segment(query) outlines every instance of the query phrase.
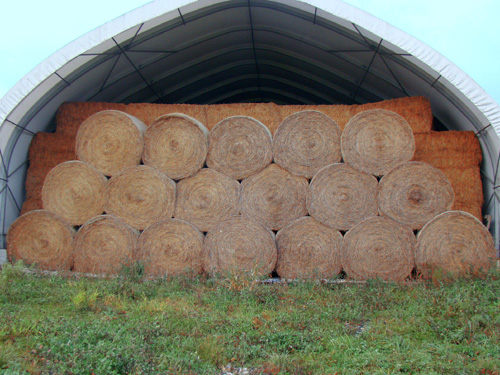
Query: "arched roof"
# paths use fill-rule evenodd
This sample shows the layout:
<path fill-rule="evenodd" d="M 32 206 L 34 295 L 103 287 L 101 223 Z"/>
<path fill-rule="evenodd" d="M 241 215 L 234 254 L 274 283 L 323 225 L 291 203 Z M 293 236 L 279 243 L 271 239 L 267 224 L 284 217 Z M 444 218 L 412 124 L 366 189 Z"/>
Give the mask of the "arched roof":
<path fill-rule="evenodd" d="M 498 199 L 495 192 L 498 183 L 500 108 L 488 94 L 454 64 L 423 43 L 381 20 L 339 0 L 197 0 L 157 0 L 122 16 L 92 31 L 64 47 L 37 66 L 11 89 L 0 101 L 0 147 L 2 162 L 0 169 L 0 229 L 4 235 L 11 223 L 19 214 L 19 209 L 24 199 L 24 181 L 27 164 L 27 150 L 32 137 L 36 132 L 53 130 L 55 111 L 65 101 L 82 101 L 178 103 L 210 104 L 228 102 L 274 102 L 280 104 L 359 104 L 406 96 L 424 96 L 430 99 L 436 123 L 443 128 L 475 131 L 481 142 L 484 159 L 482 168 L 487 212 L 493 216 L 493 229 L 498 246 L 499 224 Z"/>

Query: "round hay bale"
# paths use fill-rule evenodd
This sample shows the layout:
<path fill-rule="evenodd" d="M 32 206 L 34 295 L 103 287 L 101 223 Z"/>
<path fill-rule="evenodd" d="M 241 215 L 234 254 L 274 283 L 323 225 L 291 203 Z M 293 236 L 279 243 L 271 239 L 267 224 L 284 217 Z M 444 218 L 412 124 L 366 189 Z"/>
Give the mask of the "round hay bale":
<path fill-rule="evenodd" d="M 276 164 L 271 164 L 262 171 L 242 181 L 241 201 L 241 212 L 243 216 L 253 219 L 263 224 L 268 228 L 272 230 L 278 230 L 284 227 L 297 218 L 307 215 L 306 200 L 307 189 L 309 185 L 307 178 L 294 175 Z"/>
<path fill-rule="evenodd" d="M 377 216 L 366 220 L 355 226 L 345 234 L 342 249 L 342 265 L 349 278 L 360 280 L 379 278 L 384 280 L 401 281 L 408 277 L 414 268 L 414 259 L 416 240 L 414 233 L 411 229 L 389 218 Z"/>
<path fill-rule="evenodd" d="M 7 252 L 10 262 L 22 260 L 27 264 L 35 264 L 41 268 L 47 270 L 70 270 L 73 260 L 73 247 L 72 243 L 75 232 L 74 228 L 59 216 L 47 210 L 33 210 L 21 216 L 12 223 L 7 234 Z"/>
<path fill-rule="evenodd" d="M 180 113 L 173 113 L 161 116 L 154 121 L 145 132 L 144 139 L 144 147 L 143 160 L 144 164 L 157 168 L 171 178 L 177 180 L 191 176 L 198 172 L 204 165 L 208 149 L 208 131 L 206 127 L 196 119 Z"/>
<path fill-rule="evenodd" d="M 42 196 L 43 208 L 60 215 L 64 219 L 73 225 L 82 225 L 93 217 L 103 213 L 106 196 L 107 178 L 100 172 L 90 165 L 80 161 L 68 161 L 58 165 L 51 170 L 46 177 L 42 189 Z"/>
<path fill-rule="evenodd" d="M 275 162 L 289 171 L 297 175 L 311 179 L 318 170 L 327 165 L 340 162 L 341 158 L 340 142 L 341 132 L 340 128 L 335 121 L 328 116 L 318 111 L 310 110 L 306 110 L 294 114 L 284 119 L 277 129 L 273 139 L 273 154 Z"/>
<path fill-rule="evenodd" d="M 378 182 L 376 178 L 372 176 L 358 171 L 343 163 L 337 163 L 322 168 L 313 178 L 310 184 L 307 194 L 307 207 L 309 214 L 322 223 L 332 228 L 340 230 L 348 230 L 358 223 L 368 218 L 378 214 L 377 198 L 378 188 Z"/>
<path fill-rule="evenodd" d="M 144 264 L 144 270 L 147 275 L 156 277 L 163 276 L 171 276 L 181 274 L 199 274 L 202 270 L 203 234 L 196 229 L 193 225 L 185 221 L 177 219 L 168 218 L 159 221 L 146 228 L 141 234 L 139 238 L 138 252 L 136 259 L 140 261 Z"/>
<path fill-rule="evenodd" d="M 477 276 L 484 275 L 494 264 L 495 258 L 495 249 L 492 236 L 483 224 L 473 216 L 463 211 L 448 211 L 437 216 L 427 223 L 417 235 L 417 245 L 415 259 L 418 272 L 425 278 L 437 277 Z"/>
<path fill-rule="evenodd" d="M 108 182 L 108 187 L 106 197 L 105 212 L 109 214 L 117 216 L 128 224 L 137 229 L 142 230 L 160 219 L 168 217 L 172 217 L 175 207 L 175 202 L 176 186 L 174 181 L 155 168 L 144 165 L 141 165 L 129 168 L 114 176 Z"/>
<path fill-rule="evenodd" d="M 209 168 L 205 168 L 192 177 L 179 181 L 177 185 L 177 191 L 176 206 L 174 215 L 175 217 L 189 222 L 198 228 L 201 232 L 207 232 L 212 228 L 220 221 L 239 213 L 240 183 L 234 179 Z"/>
<path fill-rule="evenodd" d="M 143 134 L 146 129 L 146 125 L 139 119 L 124 112 L 116 110 L 105 110 L 96 113 L 85 120 L 79 128 L 76 138 L 76 152 L 77 158 L 93 166 L 107 176 L 111 176 L 119 172 L 123 169 L 140 163 L 143 151 Z"/>
<path fill-rule="evenodd" d="M 139 235 L 139 231 L 135 229 L 116 217 L 111 215 L 101 215 L 92 219 L 80 227 L 74 238 L 74 271 L 83 273 L 102 274 L 110 275 L 119 273 L 121 267 L 131 266 L 133 261 L 137 245 Z"/>
<path fill-rule="evenodd" d="M 454 194 L 453 189 L 445 174 L 438 169 L 428 164 L 421 162 L 409 162 L 401 165 L 392 170 L 380 180 L 379 185 L 378 205 L 380 213 L 410 227 L 413 230 L 421 229 L 427 222 L 440 213 L 450 210 L 454 201 Z"/>
<path fill-rule="evenodd" d="M 342 268 L 341 263 L 341 249 L 343 238 L 342 234 L 338 231 L 322 224 L 311 217 L 303 217 L 296 220 L 278 232 L 276 236 L 278 255 L 276 271 L 280 277 L 285 279 L 306 278 L 332 278 L 339 274 Z"/>
<path fill-rule="evenodd" d="M 404 118 L 394 112 L 382 109 L 374 109 L 360 112 L 350 120 L 343 131 L 341 138 L 341 150 L 344 161 L 359 171 L 377 176 L 382 176 L 398 165 L 411 160 L 415 151 L 415 143 L 411 127 Z"/>
<path fill-rule="evenodd" d="M 204 270 L 210 274 L 233 272 L 255 272 L 256 275 L 267 275 L 273 271 L 275 267 L 277 259 L 277 251 L 274 234 L 269 229 L 258 223 L 240 216 L 235 216 L 218 223 L 212 230 L 208 232 L 205 238 L 205 249 L 203 263 Z"/>
<path fill-rule="evenodd" d="M 218 123 L 211 131 L 209 137 L 209 148 L 207 158 L 207 166 L 213 168 L 222 173 L 235 179 L 240 180 L 247 178 L 265 168 L 272 160 L 272 134 L 265 125 L 253 118 L 245 116 L 233 116 L 225 119 Z"/>

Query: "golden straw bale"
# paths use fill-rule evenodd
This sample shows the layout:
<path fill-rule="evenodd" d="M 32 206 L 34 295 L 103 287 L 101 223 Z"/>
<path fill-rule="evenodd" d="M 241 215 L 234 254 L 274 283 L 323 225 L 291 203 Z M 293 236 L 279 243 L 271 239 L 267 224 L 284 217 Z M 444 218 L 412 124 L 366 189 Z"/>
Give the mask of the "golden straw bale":
<path fill-rule="evenodd" d="M 310 215 L 322 223 L 330 227 L 340 230 L 348 230 L 361 221 L 378 214 L 377 198 L 378 188 L 378 182 L 376 178 L 372 176 L 358 171 L 343 163 L 338 163 L 327 166 L 321 169 L 313 178 L 311 182 L 307 193 L 306 200 L 307 208 Z"/>
<path fill-rule="evenodd" d="M 27 198 L 23 204 L 21 209 L 20 216 L 25 214 L 31 211 L 38 210 L 42 209 L 43 207 L 41 196 L 32 196 L 34 197 Z"/>
<path fill-rule="evenodd" d="M 51 170 L 47 176 L 43 185 L 42 192 L 43 208 L 57 214 L 73 225 L 81 225 L 95 216 L 102 214 L 104 210 L 107 180 L 103 174 L 91 166 L 81 161 L 69 161 L 60 164 Z"/>
<path fill-rule="evenodd" d="M 455 211 L 463 211 L 468 213 L 475 217 L 478 220 L 483 223 L 484 219 L 482 213 L 482 205 L 478 205 L 477 203 L 469 202 L 455 202 L 453 205 L 452 210 Z"/>
<path fill-rule="evenodd" d="M 265 168 L 272 160 L 272 136 L 268 128 L 260 122 L 253 118 L 244 116 L 233 116 L 225 119 L 218 123 L 211 131 L 209 137 L 209 148 L 207 158 L 207 166 L 233 178 L 239 180 L 249 177 Z"/>
<path fill-rule="evenodd" d="M 111 215 L 101 215 L 93 218 L 80 227 L 74 239 L 74 271 L 83 273 L 102 274 L 110 275 L 113 274 L 118 274 L 122 267 L 130 267 L 133 262 L 139 236 L 139 231 L 135 229 L 116 217 Z"/>
<path fill-rule="evenodd" d="M 380 214 L 391 218 L 409 227 L 413 230 L 421 229 L 427 222 L 440 213 L 450 210 L 453 204 L 454 198 L 454 193 L 452 187 L 445 174 L 438 169 L 426 163 L 420 162 L 407 162 L 393 169 L 380 180 L 379 185 L 378 203 Z"/>
<path fill-rule="evenodd" d="M 271 164 L 260 172 L 242 181 L 241 186 L 241 211 L 242 215 L 261 223 L 271 230 L 278 230 L 284 227 L 297 218 L 307 215 L 306 200 L 307 191 L 309 184 L 306 178 L 294 175 L 283 168 L 276 164 Z"/>
<path fill-rule="evenodd" d="M 273 156 L 275 162 L 294 174 L 311 179 L 318 170 L 327 165 L 341 161 L 340 140 L 341 132 L 339 127 L 331 118 L 320 112 L 316 111 L 302 111 L 291 115 L 284 120 L 279 126 L 273 138 Z"/>
<path fill-rule="evenodd" d="M 341 148 L 344 161 L 359 171 L 378 176 L 382 176 L 398 165 L 411 160 L 415 150 L 415 144 L 412 131 L 406 120 L 396 113 L 381 109 L 375 109 L 362 112 L 352 118 L 346 126 L 341 137 Z"/>
<path fill-rule="evenodd" d="M 281 278 L 289 279 L 302 278 L 332 278 L 339 274 L 342 268 L 341 263 L 341 250 L 343 238 L 341 233 L 320 223 L 311 217 L 303 217 L 294 221 L 277 233 L 276 238 L 278 253 L 278 258 L 276 267 L 276 271 Z"/>
<path fill-rule="evenodd" d="M 208 130 L 203 124 L 193 118 L 183 114 L 177 113 L 172 113 L 158 117 L 148 128 L 144 136 L 144 151 L 143 158 L 144 164 L 157 168 L 171 178 L 177 180 L 191 176 L 197 173 L 204 165 L 208 149 Z"/>
<path fill-rule="evenodd" d="M 414 259 L 416 240 L 414 233 L 411 229 L 389 218 L 377 216 L 363 221 L 355 226 L 345 234 L 342 249 L 342 263 L 344 270 L 349 278 L 361 280 L 380 278 L 384 280 L 402 281 L 409 276 L 414 267 Z"/>
<path fill-rule="evenodd" d="M 203 268 L 207 273 L 212 274 L 231 272 L 254 272 L 258 275 L 268 275 L 274 270 L 277 259 L 277 251 L 274 234 L 269 229 L 258 223 L 240 216 L 235 216 L 218 223 L 214 228 L 207 233 L 204 243 L 205 248 L 203 260 Z"/>
<path fill-rule="evenodd" d="M 235 103 L 233 104 L 223 104 L 209 105 L 205 106 L 207 114 L 207 128 L 212 129 L 217 124 L 227 118 L 233 116 L 244 116 L 253 118 L 265 125 L 273 134 L 281 121 L 281 118 L 279 112 L 279 106 L 273 103 Z"/>
<path fill-rule="evenodd" d="M 141 234 L 139 238 L 138 252 L 136 259 L 144 264 L 145 273 L 150 276 L 169 276 L 181 274 L 197 274 L 201 272 L 202 268 L 203 238 L 203 234 L 192 225 L 185 221 L 177 219 L 168 218 L 159 221 L 146 228 Z"/>
<path fill-rule="evenodd" d="M 106 213 L 117 216 L 129 225 L 137 229 L 142 230 L 148 226 L 161 219 L 173 216 L 175 205 L 176 186 L 174 181 L 155 168 L 144 165 L 139 165 L 122 170 L 108 181 L 105 208 Z"/>
<path fill-rule="evenodd" d="M 441 276 L 479 276 L 485 273 L 494 265 L 495 255 L 495 249 L 492 236 L 482 223 L 468 213 L 461 211 L 448 211 L 437 216 L 426 224 L 417 235 L 417 245 L 415 259 L 418 272 L 425 278 Z"/>
<path fill-rule="evenodd" d="M 142 156 L 144 146 L 143 135 L 146 129 L 146 125 L 137 118 L 121 111 L 111 110 L 107 110 L 96 113 L 88 118 L 81 124 L 76 137 L 76 152 L 78 159 L 83 161 L 91 165 L 107 176 L 115 175 L 124 169 L 139 164 Z"/>
<path fill-rule="evenodd" d="M 455 193 L 455 202 L 468 203 L 474 203 L 480 205 L 482 205 L 484 201 L 480 168 L 477 165 L 476 167 L 460 168 L 442 168 L 441 171 L 446 175 L 452 186 Z"/>
<path fill-rule="evenodd" d="M 38 131 L 32 139 L 29 147 L 28 156 L 30 163 L 43 163 L 43 160 L 48 157 L 67 158 L 67 160 L 63 160 L 59 162 L 76 159 L 75 146 L 74 139 L 62 136 L 60 134 L 39 132 Z"/>
<path fill-rule="evenodd" d="M 177 185 L 176 202 L 174 217 L 188 221 L 202 231 L 206 232 L 211 229 L 220 221 L 239 213 L 240 183 L 234 179 L 209 168 L 204 168 L 194 176 L 179 181 Z"/>
<path fill-rule="evenodd" d="M 35 264 L 45 270 L 70 270 L 73 260 L 73 247 L 72 243 L 75 232 L 74 228 L 59 216 L 46 210 L 34 210 L 21 216 L 12 223 L 7 234 L 7 252 L 10 262 L 22 259 L 27 264 Z"/>

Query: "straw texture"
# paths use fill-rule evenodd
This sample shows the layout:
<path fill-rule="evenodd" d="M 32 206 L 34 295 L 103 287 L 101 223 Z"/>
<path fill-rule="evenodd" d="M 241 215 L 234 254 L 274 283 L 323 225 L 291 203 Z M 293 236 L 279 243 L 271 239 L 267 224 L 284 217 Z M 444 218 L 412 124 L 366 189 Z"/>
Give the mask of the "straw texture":
<path fill-rule="evenodd" d="M 137 118 L 124 112 L 113 110 L 105 110 L 92 115 L 81 124 L 76 137 L 76 152 L 77 158 L 93 166 L 107 176 L 111 176 L 126 168 L 140 163 L 143 150 L 143 134 L 146 129 L 146 125 Z"/>
<path fill-rule="evenodd" d="M 73 225 L 81 225 L 95 216 L 102 214 L 104 209 L 107 181 L 106 177 L 96 169 L 86 163 L 79 161 L 69 161 L 60 164 L 51 170 L 48 174 L 43 185 L 42 192 L 42 196 L 43 208 L 60 215 L 64 219 Z"/>
<path fill-rule="evenodd" d="M 424 278 L 434 277 L 438 274 L 445 276 L 479 276 L 485 273 L 493 266 L 495 258 L 495 250 L 493 240 L 488 230 L 474 217 L 466 212 L 458 211 L 448 211 L 437 216 L 426 224 L 417 235 L 417 245 L 415 257 L 417 269 Z"/>
<path fill-rule="evenodd" d="M 144 137 L 144 149 L 143 160 L 144 164 L 157 168 L 166 174 L 172 179 L 177 180 L 191 176 L 198 172 L 204 165 L 208 149 L 208 130 L 202 123 L 189 116 L 178 113 L 173 113 L 161 116 L 154 121 L 146 131 Z"/>
<path fill-rule="evenodd" d="M 108 182 L 108 187 L 106 197 L 105 212 L 109 214 L 118 216 L 128 224 L 137 229 L 142 230 L 148 226 L 161 219 L 168 217 L 172 217 L 175 207 L 175 202 L 176 186 L 173 180 L 155 168 L 144 165 L 141 165 L 129 168 L 114 176 Z"/>
<path fill-rule="evenodd" d="M 258 223 L 240 216 L 235 216 L 221 222 L 210 231 L 206 235 L 204 244 L 205 248 L 203 263 L 204 270 L 210 274 L 219 273 L 244 271 L 248 272 L 253 271 L 259 275 L 267 275 L 274 270 L 277 259 L 277 251 L 274 234 L 262 225 Z"/>
<path fill-rule="evenodd" d="M 209 149 L 207 159 L 207 166 L 213 168 L 222 173 L 238 180 L 244 179 L 264 169 L 272 160 L 272 135 L 265 125 L 251 117 L 241 116 L 234 116 L 225 119 L 218 123 L 211 131 L 209 137 Z"/>
<path fill-rule="evenodd" d="M 294 174 L 311 179 L 318 170 L 327 165 L 341 161 L 340 139 L 341 131 L 338 125 L 329 117 L 321 112 L 308 110 L 296 113 L 286 118 L 279 126 L 274 136 L 273 143 L 273 151 L 274 161 L 278 164 Z"/>
<path fill-rule="evenodd" d="M 379 185 L 379 189 L 378 202 L 380 213 L 408 226 L 414 230 L 421 229 L 427 222 L 440 213 L 450 210 L 454 201 L 454 193 L 451 185 L 442 171 L 426 163 L 420 162 L 408 162 L 397 167 L 391 171 L 380 180 Z"/>
<path fill-rule="evenodd" d="M 242 181 L 241 185 L 242 189 L 241 194 L 241 212 L 243 216 L 253 219 L 263 224 L 268 228 L 272 230 L 278 230 L 284 227 L 292 221 L 300 217 L 307 215 L 306 200 L 306 196 L 308 187 L 308 181 L 306 178 L 294 175 L 276 164 L 271 164 L 262 171 L 257 174 Z"/>
<path fill-rule="evenodd" d="M 377 176 L 382 176 L 398 165 L 411 160 L 415 151 L 415 143 L 411 127 L 403 117 L 393 112 L 381 109 L 374 109 L 361 112 L 352 118 L 346 126 L 341 137 L 341 148 L 343 160 L 357 170 Z"/>
<path fill-rule="evenodd" d="M 385 217 L 377 216 L 366 220 L 358 224 L 345 234 L 342 249 L 342 262 L 344 270 L 349 278 L 360 280 L 379 278 L 386 280 L 401 281 L 409 276 L 414 267 L 414 260 L 416 239 L 411 229 Z"/>
<path fill-rule="evenodd" d="M 206 232 L 213 228 L 219 221 L 223 220 L 239 213 L 240 183 L 234 179 L 209 168 L 204 168 L 194 176 L 183 180 L 179 181 L 177 185 L 177 193 L 175 213 L 175 217 L 189 222 L 198 228 L 201 232 Z"/>
<path fill-rule="evenodd" d="M 177 219 L 168 218 L 159 221 L 145 229 L 140 235 L 139 240 L 137 259 L 143 263 L 146 274 L 150 276 L 169 276 L 181 274 L 197 274 L 201 272 L 202 268 L 203 236 L 194 226 L 185 221 Z"/>
<path fill-rule="evenodd" d="M 289 279 L 302 278 L 332 278 L 339 274 L 341 270 L 341 250 L 343 238 L 341 233 L 320 223 L 311 217 L 302 217 L 291 223 L 277 233 L 276 238 L 278 253 L 278 258 L 276 267 L 276 271 L 281 278 Z"/>
<path fill-rule="evenodd" d="M 307 209 L 310 215 L 322 223 L 332 228 L 340 230 L 348 230 L 361 221 L 378 214 L 377 198 L 378 188 L 378 182 L 376 178 L 370 175 L 359 172 L 347 165 L 342 163 L 338 163 L 324 167 L 313 177 L 308 190 L 306 198 Z"/>
<path fill-rule="evenodd" d="M 72 226 L 57 215 L 46 210 L 34 210 L 21 216 L 12 223 L 7 234 L 7 252 L 10 262 L 22 259 L 27 264 L 35 264 L 43 269 L 50 270 L 70 270 L 73 259 L 72 255 L 73 251 L 72 243 L 75 231 Z"/>
<path fill-rule="evenodd" d="M 139 235 L 138 231 L 116 217 L 111 215 L 101 215 L 92 219 L 80 227 L 74 239 L 74 271 L 83 273 L 102 274 L 108 275 L 117 274 L 123 266 L 129 266 L 132 264 L 136 249 Z"/>

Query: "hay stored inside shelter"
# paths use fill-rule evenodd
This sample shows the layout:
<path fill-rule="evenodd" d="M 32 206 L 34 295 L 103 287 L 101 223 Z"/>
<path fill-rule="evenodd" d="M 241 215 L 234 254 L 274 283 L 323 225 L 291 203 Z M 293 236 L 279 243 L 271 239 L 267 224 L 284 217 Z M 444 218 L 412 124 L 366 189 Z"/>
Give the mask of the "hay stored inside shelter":
<path fill-rule="evenodd" d="M 334 278 L 339 274 L 342 268 L 341 261 L 341 250 L 343 238 L 342 234 L 338 231 L 320 223 L 313 218 L 308 216 L 297 219 L 276 233 L 276 240 L 278 252 L 276 271 L 280 277 L 285 279 L 308 278 Z"/>
<path fill-rule="evenodd" d="M 276 164 L 271 164 L 260 172 L 242 181 L 241 186 L 241 212 L 242 216 L 248 217 L 261 223 L 271 230 L 278 230 L 284 227 L 297 218 L 307 215 L 306 200 L 307 189 L 309 185 L 308 180 L 304 177 L 297 176 Z"/>
<path fill-rule="evenodd" d="M 342 263 L 344 270 L 349 278 L 360 280 L 379 278 L 384 280 L 401 281 L 408 277 L 414 268 L 414 262 L 416 239 L 414 233 L 410 228 L 388 218 L 377 216 L 363 221 L 355 226 L 345 234 L 342 249 Z"/>
<path fill-rule="evenodd" d="M 18 260 L 22 260 L 29 265 L 34 264 L 45 270 L 70 270 L 73 260 L 73 238 L 76 230 L 67 222 L 57 215 L 47 210 L 34 210 L 21 216 L 12 223 L 7 234 L 7 252 L 10 262 L 13 263 Z"/>
<path fill-rule="evenodd" d="M 74 238 L 74 271 L 85 273 L 110 275 L 119 273 L 123 267 L 130 267 L 133 263 L 139 235 L 139 231 L 135 229 L 116 217 L 111 215 L 100 215 L 92 219 L 80 227 Z"/>

